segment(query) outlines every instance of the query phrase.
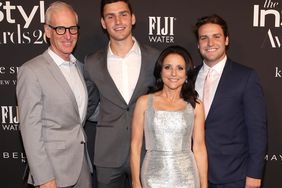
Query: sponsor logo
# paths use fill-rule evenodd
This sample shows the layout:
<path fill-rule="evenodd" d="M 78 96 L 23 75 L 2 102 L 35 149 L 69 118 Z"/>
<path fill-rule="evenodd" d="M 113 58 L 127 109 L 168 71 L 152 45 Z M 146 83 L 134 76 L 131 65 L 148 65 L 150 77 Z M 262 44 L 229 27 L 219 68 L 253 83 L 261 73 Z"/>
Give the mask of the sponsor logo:
<path fill-rule="evenodd" d="M 176 20 L 176 18 L 174 17 L 167 17 L 153 16 L 149 16 L 149 37 L 148 37 L 150 42 L 155 43 L 174 43 L 174 23 Z"/>
<path fill-rule="evenodd" d="M 1 106 L 0 109 L 0 113 L 2 128 L 3 131 L 18 131 L 19 129 L 19 124 L 18 111 L 18 107 L 16 106 Z"/>
<path fill-rule="evenodd" d="M 265 0 L 263 5 L 257 5 L 257 4 L 253 6 L 253 27 L 258 28 L 266 28 L 265 32 L 266 30 L 265 36 L 262 42 L 262 47 L 266 47 L 269 46 L 272 48 L 280 48 L 281 46 L 281 39 L 279 35 L 279 29 L 282 25 L 281 20 L 282 13 L 281 15 L 281 10 L 279 10 L 279 2 L 274 1 L 270 0 Z"/>
<path fill-rule="evenodd" d="M 0 66 L 0 86 L 6 86 L 11 85 L 15 86 L 17 82 L 17 80 L 15 79 L 7 79 L 11 77 L 15 78 L 16 75 L 18 71 L 19 67 L 13 66 L 8 67 L 2 66 Z M 4 77 L 6 79 L 1 79 Z"/>
<path fill-rule="evenodd" d="M 282 69 L 278 67 L 275 67 L 275 78 L 281 78 L 282 76 Z"/>
<path fill-rule="evenodd" d="M 41 44 L 45 43 L 43 32 L 41 29 L 30 29 L 31 23 L 35 21 L 40 21 L 40 23 L 44 23 L 45 17 L 44 13 L 45 11 L 44 1 L 39 1 L 39 5 L 35 5 L 32 7 L 30 12 L 30 7 L 24 7 L 21 5 L 17 5 L 13 4 L 14 2 L 9 1 L 0 2 L 0 28 L 2 28 L 0 34 L 0 45 L 13 44 Z M 2 27 L 6 25 L 7 26 L 12 25 L 12 29 L 9 27 Z"/>
<path fill-rule="evenodd" d="M 4 151 L 3 153 L 2 151 L 2 159 L 4 160 L 13 159 L 17 159 L 21 160 L 22 163 L 26 163 L 26 157 L 24 153 L 22 152 L 13 151 L 13 152 Z"/>
<path fill-rule="evenodd" d="M 282 161 L 282 154 L 266 154 L 265 159 L 267 161 Z"/>

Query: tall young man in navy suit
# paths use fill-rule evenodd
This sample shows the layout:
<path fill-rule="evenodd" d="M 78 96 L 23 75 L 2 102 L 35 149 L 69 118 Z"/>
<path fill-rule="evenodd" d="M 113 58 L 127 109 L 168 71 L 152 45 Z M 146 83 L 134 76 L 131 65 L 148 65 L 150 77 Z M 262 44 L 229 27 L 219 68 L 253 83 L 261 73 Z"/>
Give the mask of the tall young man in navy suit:
<path fill-rule="evenodd" d="M 261 186 L 261 179 L 263 175 L 264 163 L 264 158 L 266 150 L 267 135 L 266 124 L 266 113 L 263 92 L 256 72 L 252 69 L 240 64 L 234 62 L 226 56 L 226 52 L 229 42 L 229 38 L 227 24 L 223 19 L 216 15 L 204 17 L 199 19 L 195 26 L 195 32 L 198 42 L 198 47 L 204 63 L 200 66 L 196 82 L 196 89 L 204 103 L 211 102 L 205 107 L 206 117 L 206 142 L 208 154 L 209 168 L 209 188 L 257 188 Z"/>

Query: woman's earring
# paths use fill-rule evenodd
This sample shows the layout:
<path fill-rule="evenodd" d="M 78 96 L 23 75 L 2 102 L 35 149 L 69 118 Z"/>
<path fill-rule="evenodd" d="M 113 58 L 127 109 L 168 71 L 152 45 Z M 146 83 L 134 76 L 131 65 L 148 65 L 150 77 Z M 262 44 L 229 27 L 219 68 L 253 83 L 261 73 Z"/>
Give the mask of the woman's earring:
<path fill-rule="evenodd" d="M 162 83 L 162 79 L 160 78 L 158 78 L 157 81 L 157 83 Z"/>

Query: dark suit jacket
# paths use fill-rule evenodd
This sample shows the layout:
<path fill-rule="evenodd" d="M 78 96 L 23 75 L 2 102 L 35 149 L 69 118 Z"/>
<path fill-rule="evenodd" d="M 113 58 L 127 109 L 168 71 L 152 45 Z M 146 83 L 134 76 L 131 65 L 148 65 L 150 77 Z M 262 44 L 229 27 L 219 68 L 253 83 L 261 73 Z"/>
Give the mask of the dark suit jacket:
<path fill-rule="evenodd" d="M 92 114 L 94 111 L 97 104 L 95 104 L 94 99 L 98 97 L 100 98 L 100 108 L 96 133 L 94 163 L 95 165 L 103 167 L 119 167 L 125 163 L 129 159 L 129 155 L 131 132 L 131 122 L 133 110 L 138 97 L 147 93 L 149 86 L 154 86 L 154 79 L 153 72 L 155 63 L 159 53 L 158 51 L 148 46 L 140 45 L 141 53 L 141 69 L 137 84 L 129 104 L 126 103 L 116 86 L 109 73 L 107 67 L 107 49 L 103 49 L 92 55 L 86 57 L 84 74 L 89 94 L 89 109 L 88 114 Z M 99 94 L 97 91 L 98 88 Z"/>
<path fill-rule="evenodd" d="M 264 165 L 264 158 L 266 150 L 267 137 L 266 122 L 266 115 L 264 98 L 262 89 L 256 72 L 252 69 L 234 62 L 228 59 L 225 66 L 208 115 L 206 121 L 206 141 L 208 156 L 208 176 L 211 183 L 217 184 L 228 183 L 244 179 L 248 176 L 254 178 L 262 178 Z"/>

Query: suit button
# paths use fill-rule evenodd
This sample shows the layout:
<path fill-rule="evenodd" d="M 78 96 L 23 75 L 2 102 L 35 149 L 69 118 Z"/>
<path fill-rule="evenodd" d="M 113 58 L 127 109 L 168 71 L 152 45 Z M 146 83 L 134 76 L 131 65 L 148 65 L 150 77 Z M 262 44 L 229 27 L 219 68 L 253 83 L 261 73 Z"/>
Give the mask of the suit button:
<path fill-rule="evenodd" d="M 82 141 L 79 143 L 83 144 L 86 142 Z"/>
<path fill-rule="evenodd" d="M 126 130 L 128 130 L 128 127 L 126 127 Z"/>
<path fill-rule="evenodd" d="M 129 111 L 129 108 L 125 109 L 128 111 Z"/>

